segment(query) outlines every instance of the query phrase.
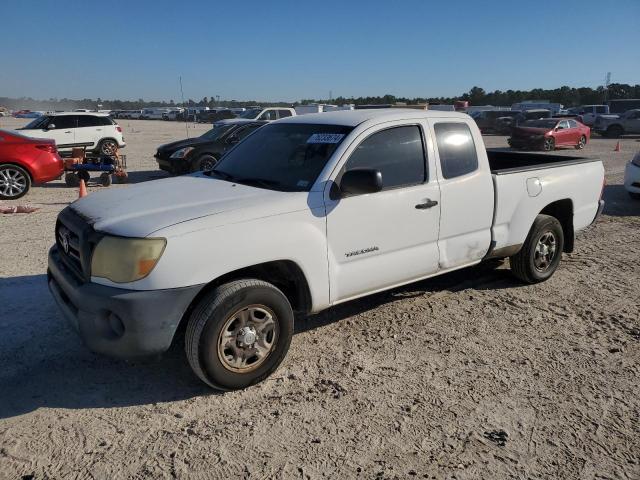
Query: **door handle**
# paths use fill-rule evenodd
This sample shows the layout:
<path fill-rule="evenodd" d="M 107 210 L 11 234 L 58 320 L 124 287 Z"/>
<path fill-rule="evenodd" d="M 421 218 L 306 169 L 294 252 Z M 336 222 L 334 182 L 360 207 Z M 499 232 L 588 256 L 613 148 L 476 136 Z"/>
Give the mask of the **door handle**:
<path fill-rule="evenodd" d="M 63 133 L 73 133 L 70 131 L 66 131 Z"/>
<path fill-rule="evenodd" d="M 439 202 L 428 199 L 427 198 L 424 202 L 416 205 L 415 206 L 416 209 L 429 209 L 439 204 L 437 203 Z"/>

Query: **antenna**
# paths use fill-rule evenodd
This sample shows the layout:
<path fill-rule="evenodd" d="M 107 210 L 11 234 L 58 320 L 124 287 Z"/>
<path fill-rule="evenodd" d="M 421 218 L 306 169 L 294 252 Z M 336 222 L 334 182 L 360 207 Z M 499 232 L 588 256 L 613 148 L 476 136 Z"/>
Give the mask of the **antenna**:
<path fill-rule="evenodd" d="M 188 109 L 185 108 L 184 96 L 183 91 L 182 81 L 182 77 L 180 75 L 179 80 L 180 90 L 183 108 L 185 111 L 184 110 L 185 127 L 187 138 L 189 138 L 188 125 Z"/>

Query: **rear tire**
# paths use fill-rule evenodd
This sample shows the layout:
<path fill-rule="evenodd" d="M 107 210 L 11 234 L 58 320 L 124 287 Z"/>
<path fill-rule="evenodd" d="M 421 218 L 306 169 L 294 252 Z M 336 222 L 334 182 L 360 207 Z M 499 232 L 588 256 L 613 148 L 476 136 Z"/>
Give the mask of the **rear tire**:
<path fill-rule="evenodd" d="M 609 138 L 618 138 L 622 136 L 624 132 L 623 128 L 618 125 L 615 125 L 608 127 L 606 131 L 606 136 Z"/>
<path fill-rule="evenodd" d="M 117 142 L 111 139 L 107 139 L 101 141 L 98 148 L 98 153 L 109 156 L 113 156 L 117 152 L 118 146 Z"/>
<path fill-rule="evenodd" d="M 561 224 L 555 217 L 544 215 L 538 215 L 535 220 L 525 241 L 520 251 L 510 258 L 510 266 L 513 274 L 523 282 L 531 284 L 545 281 L 553 275 L 560 262 L 564 245 L 564 236 Z"/>
<path fill-rule="evenodd" d="M 587 141 L 586 136 L 584 135 L 582 135 L 579 140 L 578 144 L 576 146 L 575 144 L 575 149 L 580 150 L 585 148 Z"/>
<path fill-rule="evenodd" d="M 262 381 L 277 369 L 288 351 L 293 334 L 294 316 L 289 300 L 278 288 L 264 281 L 253 279 L 244 279 L 221 285 L 202 298 L 191 315 L 185 335 L 185 349 L 188 360 L 195 374 L 204 382 L 216 389 L 223 390 L 241 389 Z"/>
<path fill-rule="evenodd" d="M 28 172 L 20 166 L 11 164 L 7 164 L 3 165 L 0 165 L 0 199 L 7 200 L 13 200 L 18 199 L 27 194 L 31 186 L 31 178 Z"/>

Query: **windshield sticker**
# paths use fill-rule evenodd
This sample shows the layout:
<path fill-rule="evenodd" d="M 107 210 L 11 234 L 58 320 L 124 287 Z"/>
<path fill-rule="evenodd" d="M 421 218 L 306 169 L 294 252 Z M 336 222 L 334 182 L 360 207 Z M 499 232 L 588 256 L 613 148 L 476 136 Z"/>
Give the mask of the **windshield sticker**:
<path fill-rule="evenodd" d="M 345 135 L 343 134 L 318 133 L 317 133 L 316 134 L 312 134 L 309 138 L 306 143 L 309 144 L 336 144 L 340 142 Z"/>

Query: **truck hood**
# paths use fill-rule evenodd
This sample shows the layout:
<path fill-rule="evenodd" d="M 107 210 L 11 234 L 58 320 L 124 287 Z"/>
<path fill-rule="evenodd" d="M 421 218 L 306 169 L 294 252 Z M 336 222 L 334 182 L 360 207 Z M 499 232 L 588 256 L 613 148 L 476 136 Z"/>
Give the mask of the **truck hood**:
<path fill-rule="evenodd" d="M 217 221 L 211 222 L 212 226 L 270 216 L 307 208 L 306 200 L 307 192 L 283 192 L 263 189 L 225 181 L 200 174 L 184 176 L 147 182 L 128 187 L 95 192 L 71 204 L 71 208 L 93 225 L 95 230 L 117 235 L 131 237 L 146 237 L 159 230 L 174 225 L 205 217 L 216 216 Z"/>

